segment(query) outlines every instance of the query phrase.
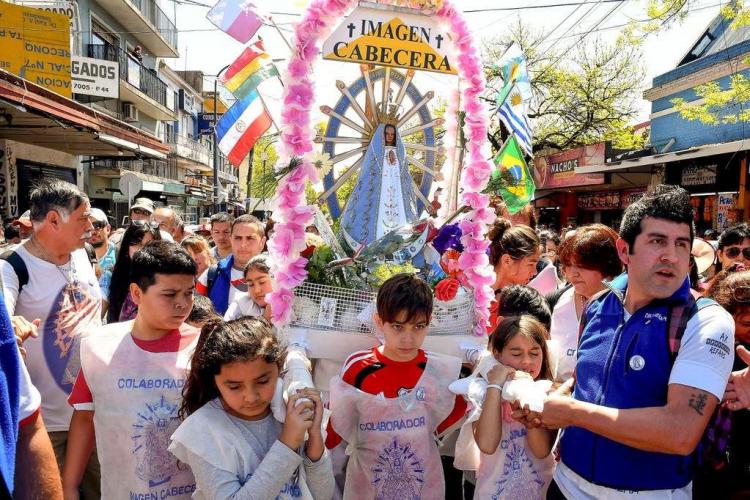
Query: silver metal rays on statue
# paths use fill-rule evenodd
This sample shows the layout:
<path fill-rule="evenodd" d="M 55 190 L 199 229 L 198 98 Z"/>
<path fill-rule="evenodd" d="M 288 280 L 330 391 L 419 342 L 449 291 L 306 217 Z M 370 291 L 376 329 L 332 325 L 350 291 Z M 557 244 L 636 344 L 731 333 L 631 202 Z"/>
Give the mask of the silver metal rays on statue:
<path fill-rule="evenodd" d="M 324 179 L 325 192 L 319 197 L 319 202 L 327 201 L 332 217 L 340 218 L 341 238 L 352 251 L 377 239 L 393 229 L 415 222 L 430 204 L 428 198 L 433 177 L 441 178 L 436 156 L 443 152 L 437 141 L 435 127 L 443 123 L 442 119 L 432 117 L 427 105 L 434 96 L 434 92 L 420 93 L 413 83 L 414 71 L 402 72 L 392 69 L 361 65 L 362 77 L 349 86 L 338 80 L 336 84 L 341 96 L 334 107 L 322 106 L 321 110 L 328 118 L 326 129 L 316 140 L 333 161 L 335 167 Z M 354 184 L 347 200 L 339 199 L 339 192 L 348 180 Z"/>

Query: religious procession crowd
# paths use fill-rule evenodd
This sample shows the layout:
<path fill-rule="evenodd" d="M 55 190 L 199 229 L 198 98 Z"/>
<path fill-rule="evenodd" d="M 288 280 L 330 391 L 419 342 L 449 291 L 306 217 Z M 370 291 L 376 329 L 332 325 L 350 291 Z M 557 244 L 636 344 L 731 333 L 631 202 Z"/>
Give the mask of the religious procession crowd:
<path fill-rule="evenodd" d="M 2 292 L 0 311 L 0 474 L 0 497 L 52 499 L 279 498 L 475 498 L 479 499 L 730 498 L 750 495 L 750 351 L 750 226 L 741 223 L 724 231 L 715 243 L 717 260 L 698 270 L 692 206 L 686 190 L 661 184 L 626 209 L 619 232 L 600 224 L 565 229 L 563 234 L 538 230 L 530 207 L 510 217 L 501 205 L 487 237 L 496 293 L 484 349 L 466 349 L 464 360 L 422 350 L 433 310 L 433 291 L 415 275 L 395 274 L 379 288 L 373 319 L 382 344 L 342 359 L 324 391 L 308 386 L 283 394 L 288 345 L 274 326 L 266 297 L 274 282 L 265 248 L 270 228 L 251 215 L 213 214 L 208 237 L 188 234 L 174 212 L 142 197 L 133 202 L 127 227 L 114 230 L 106 213 L 91 206 L 87 195 L 64 181 L 47 180 L 30 193 L 31 211 L 6 230 L 7 245 L 0 261 Z M 554 292 L 545 296 L 527 283 L 543 273 L 554 278 Z"/>

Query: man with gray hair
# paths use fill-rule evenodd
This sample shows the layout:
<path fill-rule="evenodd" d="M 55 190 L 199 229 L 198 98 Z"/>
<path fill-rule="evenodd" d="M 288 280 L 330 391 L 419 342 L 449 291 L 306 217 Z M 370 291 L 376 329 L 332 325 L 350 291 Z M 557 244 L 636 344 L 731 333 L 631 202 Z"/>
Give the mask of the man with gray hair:
<path fill-rule="evenodd" d="M 32 381 L 41 393 L 43 414 L 59 465 L 62 471 L 72 410 L 66 401 L 80 367 L 79 346 L 81 335 L 101 326 L 101 292 L 90 258 L 84 247 L 86 240 L 92 236 L 91 208 L 88 196 L 72 184 L 56 179 L 45 179 L 30 192 L 30 217 L 34 230 L 32 237 L 12 251 L 3 254 L 0 266 L 3 296 L 10 315 L 23 317 L 25 321 L 37 325 L 39 334 L 32 334 L 33 328 L 17 336 L 26 351 L 26 362 Z M 82 489 L 84 498 L 98 498 L 99 486 L 98 462 L 95 457 L 89 464 L 86 481 Z"/>

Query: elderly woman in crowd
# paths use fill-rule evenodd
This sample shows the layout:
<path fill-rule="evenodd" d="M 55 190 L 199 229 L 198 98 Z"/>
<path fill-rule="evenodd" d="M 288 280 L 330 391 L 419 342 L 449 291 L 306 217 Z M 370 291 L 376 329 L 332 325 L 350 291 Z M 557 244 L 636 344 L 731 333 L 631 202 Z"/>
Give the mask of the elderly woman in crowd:
<path fill-rule="evenodd" d="M 605 288 L 603 280 L 610 280 L 622 272 L 622 265 L 615 246 L 618 235 L 613 229 L 601 224 L 592 224 L 579 228 L 560 245 L 558 253 L 565 277 L 571 285 L 561 293 L 553 310 L 550 332 L 551 338 L 558 347 L 558 363 L 555 376 L 557 380 L 565 380 L 572 376 L 575 367 L 576 353 L 578 342 L 578 325 L 584 305 L 589 298 Z"/>

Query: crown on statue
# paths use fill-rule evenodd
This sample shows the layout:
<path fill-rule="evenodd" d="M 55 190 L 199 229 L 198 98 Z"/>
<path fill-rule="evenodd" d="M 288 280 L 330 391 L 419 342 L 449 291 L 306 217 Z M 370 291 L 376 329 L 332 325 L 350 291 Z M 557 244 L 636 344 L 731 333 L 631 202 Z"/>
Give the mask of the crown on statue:
<path fill-rule="evenodd" d="M 378 110 L 377 115 L 379 123 L 387 124 L 392 125 L 397 125 L 400 119 L 400 106 L 395 104 L 390 104 L 390 103 L 386 105 L 387 111 Z"/>

